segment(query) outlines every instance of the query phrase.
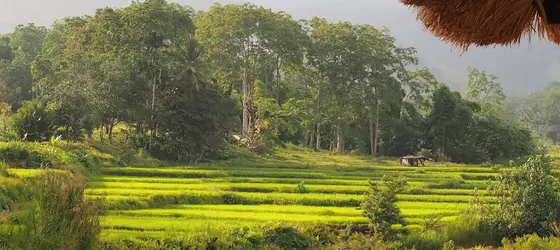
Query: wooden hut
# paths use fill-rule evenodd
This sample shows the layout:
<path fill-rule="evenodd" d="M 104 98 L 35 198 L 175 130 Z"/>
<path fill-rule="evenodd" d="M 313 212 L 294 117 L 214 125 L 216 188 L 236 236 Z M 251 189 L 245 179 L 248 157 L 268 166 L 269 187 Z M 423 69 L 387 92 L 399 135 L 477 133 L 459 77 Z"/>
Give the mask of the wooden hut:
<path fill-rule="evenodd" d="M 436 36 L 456 47 L 466 50 L 471 46 L 512 45 L 519 44 L 522 38 L 529 38 L 535 35 L 549 40 L 560 45 L 560 1 L 556 0 L 400 0 L 403 4 L 410 6 L 416 10 L 418 20 L 422 22 L 426 29 Z"/>

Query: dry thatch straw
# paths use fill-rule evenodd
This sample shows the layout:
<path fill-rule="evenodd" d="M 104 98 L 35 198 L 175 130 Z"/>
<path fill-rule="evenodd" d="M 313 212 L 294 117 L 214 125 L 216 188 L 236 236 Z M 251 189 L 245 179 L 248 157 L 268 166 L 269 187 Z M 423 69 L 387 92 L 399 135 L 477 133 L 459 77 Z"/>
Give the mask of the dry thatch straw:
<path fill-rule="evenodd" d="M 560 44 L 560 25 L 558 24 L 546 24 L 546 23 L 543 17 L 540 17 L 538 20 L 539 26 L 538 24 L 538 29 L 537 31 L 540 37 L 543 38 L 547 39 L 555 43 Z"/>
<path fill-rule="evenodd" d="M 554 25 L 546 24 L 545 20 L 540 13 L 538 5 L 532 0 L 416 0 L 400 0 L 405 4 L 413 7 L 417 10 L 418 18 L 424 25 L 426 29 L 443 40 L 449 42 L 454 46 L 466 49 L 470 46 L 509 45 L 519 44 L 522 38 L 529 37 L 535 33 L 541 37 L 545 37 L 554 42 L 560 43 L 560 25 Z"/>

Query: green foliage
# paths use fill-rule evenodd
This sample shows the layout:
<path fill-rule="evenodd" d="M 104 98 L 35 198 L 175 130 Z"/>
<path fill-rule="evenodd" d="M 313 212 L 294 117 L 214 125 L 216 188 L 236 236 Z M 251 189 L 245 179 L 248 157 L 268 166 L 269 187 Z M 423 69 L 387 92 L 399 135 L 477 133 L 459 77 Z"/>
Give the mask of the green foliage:
<path fill-rule="evenodd" d="M 11 116 L 12 112 L 12 106 L 4 102 L 0 102 L 0 122 L 2 123 L 4 132 L 5 131 L 8 130 L 8 118 Z"/>
<path fill-rule="evenodd" d="M 302 181 L 297 185 L 296 190 L 296 192 L 299 193 L 306 193 L 308 192 L 306 186 L 305 188 L 305 183 L 306 182 Z"/>
<path fill-rule="evenodd" d="M 12 118 L 12 129 L 15 130 L 18 135 L 22 140 L 31 141 L 48 141 L 55 132 L 55 127 L 53 123 L 52 111 L 48 107 L 37 101 L 25 101 Z"/>
<path fill-rule="evenodd" d="M 497 233 L 504 237 L 512 238 L 523 235 L 535 233 L 541 236 L 547 236 L 552 234 L 552 224 L 560 219 L 560 197 L 558 194 L 560 186 L 558 182 L 552 175 L 550 162 L 548 158 L 539 156 L 529 158 L 526 163 L 521 166 L 517 166 L 511 171 L 505 172 L 496 179 L 497 183 L 489 186 L 489 193 L 497 197 L 497 202 L 496 206 L 482 206 L 482 218 L 486 223 L 490 224 Z"/>
<path fill-rule="evenodd" d="M 4 161 L 0 161 L 0 176 L 8 176 L 8 166 Z"/>
<path fill-rule="evenodd" d="M 502 242 L 503 246 L 498 249 L 509 250 L 555 250 L 560 249 L 560 238 L 554 237 L 546 238 L 542 238 L 535 234 L 529 234 L 531 235 L 526 235 L 522 237 L 519 237 L 514 240 L 505 240 Z"/>
<path fill-rule="evenodd" d="M 378 183 L 370 182 L 370 190 L 365 196 L 364 200 L 361 206 L 363 210 L 363 215 L 369 219 L 374 231 L 378 233 L 382 233 L 389 232 L 393 224 L 405 224 L 403 217 L 400 214 L 400 209 L 395 205 L 397 193 L 401 192 L 406 187 L 406 182 L 405 178 L 393 179 L 385 175 L 381 181 L 385 183 L 385 187 L 380 187 Z"/>
<path fill-rule="evenodd" d="M 276 245 L 279 249 L 283 249 L 287 250 L 292 249 L 302 249 L 300 250 L 310 249 L 311 245 L 311 240 L 306 237 L 306 236 L 302 234 L 292 227 L 286 226 L 279 226 L 264 232 L 264 240 Z"/>
<path fill-rule="evenodd" d="M 282 106 L 278 106 L 273 98 L 262 98 L 257 95 L 257 97 L 255 105 L 257 109 L 257 114 L 260 118 L 258 124 L 258 135 L 259 150 L 264 151 L 268 150 L 277 145 L 282 145 L 286 143 L 297 143 L 299 139 L 303 136 L 304 131 L 302 125 L 309 117 L 306 108 L 307 102 L 303 100 L 298 100 L 291 98 L 285 102 Z"/>
<path fill-rule="evenodd" d="M 402 244 L 397 241 L 389 241 L 385 239 L 381 234 L 364 234 L 356 232 L 352 233 L 346 232 L 348 231 L 344 231 L 338 235 L 331 235 L 331 239 L 332 243 L 329 244 L 326 249 L 357 249 L 355 250 L 364 249 L 374 249 L 385 250 L 398 249 Z"/>
<path fill-rule="evenodd" d="M 18 202 L 23 202 L 29 200 L 32 192 L 28 186 L 24 181 L 14 178 L 6 178 L 7 171 L 6 173 L 7 168 L 6 164 L 0 163 L 3 166 L 4 170 L 3 176 L 0 176 L 0 211 L 5 211 L 9 209 Z"/>
<path fill-rule="evenodd" d="M 472 101 L 480 103 L 481 107 L 481 111 L 484 116 L 493 117 L 501 117 L 503 105 L 506 98 L 503 90 L 499 82 L 497 82 L 498 78 L 492 74 L 488 74 L 484 71 L 473 68 L 468 68 L 468 82 L 466 98 Z"/>
<path fill-rule="evenodd" d="M 424 156 L 430 158 L 434 160 L 434 161 L 438 159 L 439 155 L 438 157 L 437 153 L 436 153 L 429 149 L 421 148 L 420 151 L 418 151 L 416 155 Z"/>
<path fill-rule="evenodd" d="M 441 249 L 444 243 L 441 238 L 439 232 L 432 230 L 424 231 L 413 233 L 405 237 L 402 241 L 403 246 L 408 249 L 416 249 L 437 250 Z"/>
<path fill-rule="evenodd" d="M 442 250 L 454 250 L 456 249 L 455 244 L 452 240 L 451 241 L 445 242 L 442 248 Z"/>
<path fill-rule="evenodd" d="M 5 35 L 0 38 L 0 101 L 8 104 L 14 109 L 21 107 L 23 101 L 27 101 L 32 100 L 36 89 L 32 75 L 32 64 L 42 47 L 44 39 L 47 33 L 47 29 L 42 26 L 36 26 L 33 24 L 18 25 L 11 34 Z"/>
<path fill-rule="evenodd" d="M 450 91 L 446 86 L 437 89 L 434 93 L 432 98 L 434 106 L 424 125 L 426 132 L 426 144 L 422 146 L 428 148 L 435 152 L 444 152 L 453 162 L 468 163 L 479 163 L 504 158 L 510 158 L 533 154 L 536 149 L 534 141 L 529 131 L 511 124 L 506 121 L 490 116 L 476 116 L 481 104 L 462 99 L 459 93 Z"/>
<path fill-rule="evenodd" d="M 473 247 L 479 245 L 490 245 L 496 243 L 496 238 L 492 234 L 487 224 L 482 220 L 480 216 L 469 212 L 464 212 L 457 217 L 456 219 L 449 223 L 443 228 L 441 233 L 443 238 L 448 241 L 453 241 L 455 245 L 463 247 Z"/>
<path fill-rule="evenodd" d="M 49 157 L 49 154 L 44 154 L 30 146 L 23 143 L 5 143 L 0 146 L 0 160 L 1 160 L 15 167 L 30 168 L 44 168 L 53 167 L 52 161 L 54 157 Z"/>
<path fill-rule="evenodd" d="M 560 117 L 557 111 L 559 107 L 558 105 L 560 98 L 560 83 L 553 81 L 546 85 L 544 89 L 527 95 L 522 97 L 515 98 L 511 98 L 508 100 L 506 118 L 513 122 L 515 122 L 528 129 L 534 134 L 548 143 L 558 143 L 560 140 L 560 127 L 556 125 L 560 122 Z"/>
<path fill-rule="evenodd" d="M 81 143 L 58 143 L 54 145 L 50 145 L 41 143 L 13 142 L 0 142 L 0 161 L 4 161 L 13 168 L 46 168 L 66 170 L 83 173 L 95 173 L 99 168 L 104 167 L 119 166 L 120 161 L 118 152 L 120 150 L 112 148 L 107 151 L 101 151 L 87 144 Z M 141 158 L 136 163 L 141 163 L 147 158 Z"/>
<path fill-rule="evenodd" d="M 53 123 L 59 130 L 59 134 L 63 135 L 66 140 L 77 141 L 83 138 L 85 125 L 86 121 L 88 118 L 88 110 L 87 101 L 85 98 L 75 95 L 67 98 L 66 100 L 61 100 L 59 99 L 57 104 L 53 105 L 52 110 L 52 115 Z M 65 90 L 60 92 L 68 94 Z"/>
<path fill-rule="evenodd" d="M 21 220 L 19 225 L 13 225 L 10 231 L 9 238 L 5 243 L 7 248 L 22 249 L 92 249 L 96 247 L 101 228 L 99 222 L 100 206 L 97 202 L 83 199 L 85 184 L 83 179 L 64 173 L 48 171 L 39 178 L 34 189 L 34 196 L 31 208 Z"/>
<path fill-rule="evenodd" d="M 224 148 L 225 138 L 232 129 L 233 119 L 233 109 L 235 105 L 232 100 L 219 93 L 214 88 L 201 86 L 197 87 L 195 82 L 172 91 L 174 92 L 164 100 L 162 100 L 162 106 L 166 107 L 161 113 L 159 120 L 157 146 L 169 157 L 162 157 L 165 159 L 184 161 L 184 160 L 199 161 L 203 158 L 215 158 L 219 155 L 219 151 Z M 155 154 L 157 157 L 162 155 Z M 154 151 L 156 147 L 152 147 Z"/>

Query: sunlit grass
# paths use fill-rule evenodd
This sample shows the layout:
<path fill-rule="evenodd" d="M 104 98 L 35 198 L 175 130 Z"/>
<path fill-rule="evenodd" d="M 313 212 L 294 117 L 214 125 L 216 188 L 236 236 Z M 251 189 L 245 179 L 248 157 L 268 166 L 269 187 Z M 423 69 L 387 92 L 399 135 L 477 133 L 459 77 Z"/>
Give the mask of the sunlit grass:
<path fill-rule="evenodd" d="M 441 222 L 451 221 L 462 211 L 468 208 L 474 188 L 480 189 L 479 194 L 487 195 L 486 188 L 488 181 L 509 168 L 494 169 L 489 166 L 476 166 L 457 164 L 439 164 L 430 162 L 424 167 L 400 166 L 395 159 L 363 157 L 316 152 L 290 146 L 276 150 L 275 155 L 271 159 L 247 153 L 239 153 L 238 157 L 225 161 L 218 161 L 194 165 L 182 165 L 162 167 L 115 167 L 101 169 L 103 176 L 95 177 L 89 182 L 88 198 L 104 198 L 108 209 L 102 221 L 106 234 L 102 237 L 131 237 L 139 235 L 158 235 L 162 232 L 177 233 L 187 233 L 243 227 L 254 227 L 270 222 L 282 222 L 310 224 L 317 223 L 338 224 L 349 223 L 364 224 L 368 222 L 359 208 L 364 193 L 368 191 L 369 180 L 378 181 L 385 175 L 407 177 L 408 185 L 405 191 L 397 196 L 397 204 L 408 224 L 420 226 L 428 220 L 441 216 Z M 303 181 L 306 193 L 298 193 L 297 185 Z M 492 201 L 492 197 L 484 196 L 481 200 Z"/>

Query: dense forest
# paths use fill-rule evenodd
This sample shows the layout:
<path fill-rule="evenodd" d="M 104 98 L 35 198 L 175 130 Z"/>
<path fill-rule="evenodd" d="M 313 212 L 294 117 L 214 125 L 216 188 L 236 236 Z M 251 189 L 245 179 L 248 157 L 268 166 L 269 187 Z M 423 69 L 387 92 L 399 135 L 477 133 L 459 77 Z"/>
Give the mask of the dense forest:
<path fill-rule="evenodd" d="M 454 162 L 477 163 L 532 154 L 536 149 L 536 138 L 545 138 L 553 142 L 560 140 L 556 105 L 560 86 L 552 83 L 546 90 L 524 98 L 507 99 L 496 77 L 474 68 L 468 68 L 468 91 L 462 95 L 436 80 L 428 69 L 418 67 L 419 61 L 414 48 L 401 47 L 388 30 L 345 22 L 332 22 L 324 19 L 296 20 L 287 14 L 252 5 L 213 5 L 207 12 L 197 12 L 190 8 L 160 0 L 146 0 L 120 9 L 106 8 L 97 10 L 94 16 L 70 17 L 58 21 L 48 28 L 28 24 L 17 26 L 12 33 L 0 36 L 0 111 L 4 125 L 3 140 L 48 141 L 53 135 L 74 141 L 94 136 L 109 142 L 113 141 L 113 129 L 120 126 L 129 146 L 144 149 L 161 159 L 196 161 L 220 157 L 227 143 L 240 143 L 258 152 L 265 152 L 275 146 L 291 143 L 315 149 L 369 155 L 399 156 L 419 153 L 438 159 L 443 156 Z"/>

